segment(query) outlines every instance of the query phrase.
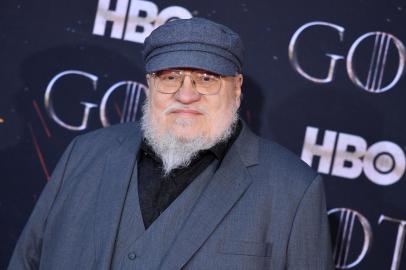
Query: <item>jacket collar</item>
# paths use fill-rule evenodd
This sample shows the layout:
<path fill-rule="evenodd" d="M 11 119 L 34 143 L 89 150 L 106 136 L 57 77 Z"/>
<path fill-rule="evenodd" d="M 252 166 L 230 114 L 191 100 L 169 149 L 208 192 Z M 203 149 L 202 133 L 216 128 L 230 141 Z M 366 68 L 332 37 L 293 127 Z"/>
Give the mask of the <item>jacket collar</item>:
<path fill-rule="evenodd" d="M 110 269 L 113 253 L 122 212 L 131 177 L 136 163 L 136 157 L 141 140 L 141 134 L 139 126 L 135 124 L 126 124 L 128 127 L 121 126 L 127 131 L 122 133 L 113 140 L 113 144 L 106 148 L 107 154 L 103 175 L 100 181 L 98 196 L 96 202 L 94 231 L 95 235 L 96 263 L 95 269 Z"/>
<path fill-rule="evenodd" d="M 159 269 L 166 270 L 174 270 L 181 269 L 190 259 L 203 244 L 234 205 L 250 186 L 252 179 L 249 175 L 247 167 L 252 166 L 258 163 L 259 140 L 249 129 L 244 122 L 243 127 L 240 135 L 228 151 L 222 163 L 211 181 L 203 192 L 187 220 L 178 234 L 173 244 L 162 261 Z"/>

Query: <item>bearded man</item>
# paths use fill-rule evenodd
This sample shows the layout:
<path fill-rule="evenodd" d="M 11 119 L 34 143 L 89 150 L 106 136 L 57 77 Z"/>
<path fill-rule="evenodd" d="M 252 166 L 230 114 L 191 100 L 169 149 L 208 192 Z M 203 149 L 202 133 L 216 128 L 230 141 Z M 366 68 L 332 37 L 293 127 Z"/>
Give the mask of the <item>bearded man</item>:
<path fill-rule="evenodd" d="M 97 269 L 153 269 L 172 270 L 219 269 L 248 270 L 260 269 L 319 270 L 332 269 L 330 242 L 322 180 L 294 155 L 279 145 L 256 136 L 238 116 L 241 97 L 243 50 L 242 38 L 227 27 L 201 18 L 171 21 L 153 31 L 144 43 L 144 58 L 149 88 L 144 106 L 141 124 L 129 123 L 98 130 L 76 138 L 68 147 L 41 196 L 16 246 L 8 269 Z"/>

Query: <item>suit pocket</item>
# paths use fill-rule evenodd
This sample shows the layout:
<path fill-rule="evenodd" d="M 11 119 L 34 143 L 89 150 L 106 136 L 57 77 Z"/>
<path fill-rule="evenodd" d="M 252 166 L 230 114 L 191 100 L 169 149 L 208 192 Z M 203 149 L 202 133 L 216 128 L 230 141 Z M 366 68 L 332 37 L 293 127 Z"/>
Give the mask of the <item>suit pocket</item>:
<path fill-rule="evenodd" d="M 227 254 L 242 255 L 251 256 L 270 257 L 271 255 L 272 247 L 271 243 L 265 242 L 242 241 L 234 240 L 225 240 L 220 242 L 218 246 L 218 252 L 223 254 Z"/>

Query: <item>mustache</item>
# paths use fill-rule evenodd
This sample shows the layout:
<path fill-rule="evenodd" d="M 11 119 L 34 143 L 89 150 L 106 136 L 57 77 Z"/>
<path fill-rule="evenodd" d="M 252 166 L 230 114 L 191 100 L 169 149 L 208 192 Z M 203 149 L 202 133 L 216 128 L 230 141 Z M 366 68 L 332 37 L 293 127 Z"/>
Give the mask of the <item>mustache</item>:
<path fill-rule="evenodd" d="M 195 111 L 204 115 L 209 115 L 209 112 L 203 107 L 199 106 L 197 107 L 187 106 L 179 104 L 173 104 L 169 106 L 163 111 L 163 114 L 169 114 L 175 111 L 180 110 L 191 110 Z"/>

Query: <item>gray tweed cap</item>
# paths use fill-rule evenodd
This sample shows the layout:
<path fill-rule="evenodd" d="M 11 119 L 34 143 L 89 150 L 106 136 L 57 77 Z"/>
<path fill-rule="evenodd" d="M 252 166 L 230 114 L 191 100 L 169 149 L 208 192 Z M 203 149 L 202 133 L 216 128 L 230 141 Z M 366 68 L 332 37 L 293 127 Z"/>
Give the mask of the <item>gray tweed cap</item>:
<path fill-rule="evenodd" d="M 146 72 L 149 73 L 170 68 L 197 68 L 213 72 L 220 75 L 231 76 L 241 73 L 242 69 L 243 55 L 243 44 L 239 35 L 227 27 L 209 20 L 195 17 L 190 19 L 179 19 L 170 21 L 155 29 L 145 40 L 143 54 Z"/>

